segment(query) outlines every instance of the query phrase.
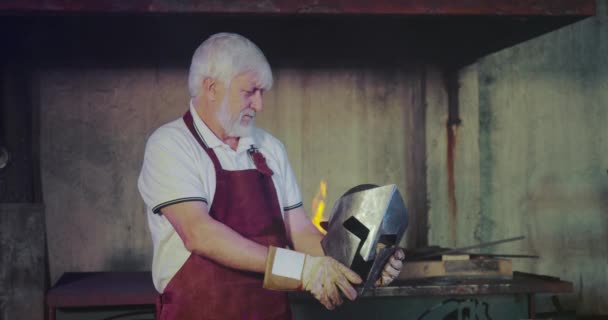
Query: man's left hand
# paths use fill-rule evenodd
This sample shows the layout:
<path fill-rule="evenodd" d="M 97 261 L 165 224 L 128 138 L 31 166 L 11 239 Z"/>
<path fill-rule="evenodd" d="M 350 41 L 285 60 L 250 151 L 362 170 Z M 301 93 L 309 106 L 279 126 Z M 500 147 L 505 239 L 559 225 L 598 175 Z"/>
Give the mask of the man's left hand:
<path fill-rule="evenodd" d="M 402 261 L 404 260 L 405 256 L 403 249 L 398 248 L 394 253 L 389 259 L 385 265 L 380 278 L 376 281 L 375 286 L 387 286 L 397 277 L 401 271 L 402 267 Z"/>

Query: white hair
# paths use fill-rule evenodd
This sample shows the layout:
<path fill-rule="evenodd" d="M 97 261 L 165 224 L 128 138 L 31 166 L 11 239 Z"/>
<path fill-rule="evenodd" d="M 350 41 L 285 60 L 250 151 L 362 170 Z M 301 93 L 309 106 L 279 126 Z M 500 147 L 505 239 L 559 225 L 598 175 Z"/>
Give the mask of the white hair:
<path fill-rule="evenodd" d="M 263 90 L 268 90 L 272 87 L 273 79 L 270 67 L 262 51 L 252 42 L 246 38 L 240 35 L 232 33 L 218 33 L 211 36 L 200 45 L 194 53 L 190 67 L 188 83 L 190 95 L 194 98 L 200 93 L 201 83 L 207 77 L 219 80 L 228 86 L 233 77 L 246 72 L 254 72 Z"/>

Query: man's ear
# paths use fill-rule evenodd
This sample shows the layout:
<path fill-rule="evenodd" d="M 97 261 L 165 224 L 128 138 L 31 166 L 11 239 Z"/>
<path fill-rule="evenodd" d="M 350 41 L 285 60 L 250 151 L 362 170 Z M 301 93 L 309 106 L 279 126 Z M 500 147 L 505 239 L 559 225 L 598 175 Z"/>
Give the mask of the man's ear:
<path fill-rule="evenodd" d="M 214 101 L 217 99 L 218 91 L 217 85 L 217 81 L 211 78 L 207 77 L 201 82 L 203 93 L 205 94 L 204 96 L 208 97 L 209 100 Z"/>

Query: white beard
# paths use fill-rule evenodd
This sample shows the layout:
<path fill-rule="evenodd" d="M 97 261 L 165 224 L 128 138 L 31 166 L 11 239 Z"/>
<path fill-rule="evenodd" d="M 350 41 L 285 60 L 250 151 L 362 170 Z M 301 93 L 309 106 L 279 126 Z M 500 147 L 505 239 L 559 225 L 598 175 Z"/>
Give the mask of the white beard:
<path fill-rule="evenodd" d="M 255 119 L 256 113 L 251 109 L 246 109 L 240 112 L 239 116 L 235 119 L 231 119 L 229 114 L 228 107 L 228 98 L 226 97 L 222 103 L 217 113 L 217 117 L 225 132 L 228 137 L 244 137 L 251 136 L 255 127 Z M 252 117 L 246 125 L 241 124 L 241 120 L 246 115 Z"/>

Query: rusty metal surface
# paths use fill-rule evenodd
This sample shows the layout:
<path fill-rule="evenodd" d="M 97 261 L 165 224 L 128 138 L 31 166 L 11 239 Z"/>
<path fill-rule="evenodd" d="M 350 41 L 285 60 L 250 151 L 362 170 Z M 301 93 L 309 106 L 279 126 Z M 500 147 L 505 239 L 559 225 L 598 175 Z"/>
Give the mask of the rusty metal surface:
<path fill-rule="evenodd" d="M 360 298 L 394 297 L 441 296 L 476 295 L 517 294 L 552 293 L 569 293 L 573 291 L 573 286 L 571 282 L 563 281 L 558 278 L 519 272 L 514 272 L 513 279 L 497 279 L 493 278 L 479 279 L 454 279 L 416 280 L 395 281 L 391 286 L 371 288 L 362 294 Z M 298 299 L 313 299 L 310 295 L 304 292 L 289 293 L 291 298 Z"/>
<path fill-rule="evenodd" d="M 266 14 L 392 14 L 415 15 L 526 15 L 580 15 L 587 16 L 595 14 L 595 0 L 589 0 L 569 1 L 565 0 L 555 1 L 545 1 L 541 0 L 527 1 L 520 0 L 516 1 L 500 0 L 487 1 L 481 0 L 460 0 L 456 1 L 444 0 L 425 1 L 421 0 L 411 0 L 393 1 L 389 0 L 369 1 L 362 0 L 352 1 L 328 0 L 262 0 L 258 1 L 236 0 L 225 1 L 205 0 L 181 1 L 164 0 L 102 1 L 37 0 L 9 0 L 0 2 L 0 11 L 67 12 L 149 13 L 160 13 L 177 12 L 190 13 L 194 12 L 207 13 L 243 13 Z"/>
<path fill-rule="evenodd" d="M 396 282 L 393 286 L 376 288 L 367 290 L 362 297 L 403 296 L 451 295 L 473 295 L 496 294 L 531 293 L 567 293 L 573 291 L 572 282 L 562 281 L 558 278 L 515 272 L 512 279 L 473 279 L 451 280 L 413 280 Z"/>
<path fill-rule="evenodd" d="M 456 225 L 458 220 L 458 216 L 455 180 L 455 153 L 457 141 L 457 137 L 458 129 L 462 122 L 459 115 L 458 93 L 459 91 L 458 68 L 446 68 L 443 75 L 446 92 L 448 96 L 448 118 L 446 124 L 446 148 L 447 160 L 446 164 L 447 168 L 448 213 L 449 237 L 451 244 L 457 244 L 457 239 Z"/>
<path fill-rule="evenodd" d="M 473 259 L 469 260 L 465 260 L 445 261 L 445 268 L 446 272 L 472 271 L 478 270 L 491 271 L 499 271 L 499 265 L 498 260 L 492 259 Z"/>

